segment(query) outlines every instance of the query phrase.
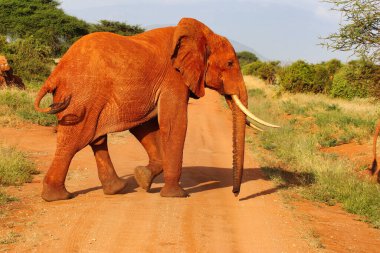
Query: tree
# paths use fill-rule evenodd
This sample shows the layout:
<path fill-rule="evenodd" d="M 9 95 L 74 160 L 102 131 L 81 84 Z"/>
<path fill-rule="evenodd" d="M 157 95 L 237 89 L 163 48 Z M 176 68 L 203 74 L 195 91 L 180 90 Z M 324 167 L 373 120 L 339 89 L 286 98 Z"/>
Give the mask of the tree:
<path fill-rule="evenodd" d="M 259 60 L 257 56 L 253 53 L 246 51 L 242 51 L 237 53 L 237 56 L 241 67 L 248 64 L 255 62 Z"/>
<path fill-rule="evenodd" d="M 341 12 L 343 18 L 338 32 L 332 34 L 325 38 L 325 42 L 321 44 L 334 50 L 349 51 L 353 50 L 355 54 L 377 63 L 380 62 L 380 0 L 326 0 L 324 1 L 335 5 L 333 9 Z"/>
<path fill-rule="evenodd" d="M 116 33 L 121 35 L 126 36 L 132 35 L 144 32 L 144 29 L 137 25 L 129 25 L 125 23 L 116 21 L 100 20 L 99 24 L 93 24 L 91 27 L 90 31 L 93 32 L 109 32 Z"/>
<path fill-rule="evenodd" d="M 144 30 L 138 26 L 131 26 L 121 22 L 103 20 L 98 24 L 90 24 L 73 16 L 66 14 L 63 10 L 59 8 L 60 2 L 56 0 L 30 0 L 26 1 L 14 0 L 0 0 L 0 35 L 4 35 L 13 40 L 21 39 L 25 39 L 33 36 L 34 41 L 36 41 L 51 48 L 52 56 L 57 57 L 61 55 L 79 38 L 91 32 L 100 31 L 106 31 L 118 33 L 124 35 L 131 35 L 143 32 Z"/>
<path fill-rule="evenodd" d="M 79 37 L 89 33 L 88 28 L 88 24 L 84 21 L 80 20 L 75 17 L 67 15 L 62 10 L 58 8 L 60 3 L 55 0 L 31 0 L 27 1 L 11 0 L 2 0 L 0 3 L 0 34 L 10 37 L 14 40 L 27 38 L 31 36 L 36 40 L 48 46 L 52 49 L 52 53 L 56 56 L 60 54 Z"/>

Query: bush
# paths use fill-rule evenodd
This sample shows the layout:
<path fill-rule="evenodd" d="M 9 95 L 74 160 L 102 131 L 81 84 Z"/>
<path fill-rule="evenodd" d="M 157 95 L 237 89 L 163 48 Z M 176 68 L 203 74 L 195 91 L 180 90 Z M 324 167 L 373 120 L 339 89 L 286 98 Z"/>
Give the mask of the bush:
<path fill-rule="evenodd" d="M 246 51 L 240 51 L 242 52 L 238 52 L 237 55 L 241 68 L 242 67 L 253 62 L 255 62 L 259 60 L 257 56 L 254 54 L 250 52 Z"/>
<path fill-rule="evenodd" d="M 314 81 L 315 71 L 312 65 L 309 64 L 304 61 L 298 60 L 292 64 L 282 69 L 279 74 L 280 78 L 280 82 L 279 83 L 282 88 L 287 91 L 294 92 L 308 92 L 313 91 L 314 85 Z"/>
<path fill-rule="evenodd" d="M 249 64 L 243 66 L 242 69 L 242 73 L 245 75 L 254 75 L 261 66 L 262 64 L 262 62 L 258 61 L 254 62 L 253 62 Z"/>
<path fill-rule="evenodd" d="M 359 97 L 363 98 L 371 95 L 376 96 L 380 96 L 380 89 L 379 85 L 380 81 L 380 67 L 371 63 L 361 60 L 355 60 L 357 61 L 352 61 L 342 67 L 335 76 L 332 85 L 330 92 L 330 96 L 351 99 L 355 97 Z"/>
<path fill-rule="evenodd" d="M 274 84 L 276 80 L 276 75 L 278 71 L 280 62 L 279 61 L 275 61 L 265 62 L 258 61 L 251 63 L 244 66 L 242 70 L 243 74 L 248 75 L 254 75 L 270 84 Z"/>
<path fill-rule="evenodd" d="M 297 61 L 290 65 L 282 68 L 278 75 L 280 79 L 279 83 L 283 90 L 293 92 L 308 92 L 329 94 L 332 87 L 332 84 L 335 76 L 342 66 L 341 61 L 334 59 L 330 60 L 330 61 L 317 64 L 310 64 L 306 62 L 301 60 Z"/>
<path fill-rule="evenodd" d="M 314 68 L 314 74 L 313 78 L 311 91 L 315 93 L 327 93 L 330 88 L 332 84 L 332 77 L 330 77 L 329 71 L 325 64 L 318 64 L 313 66 Z"/>
<path fill-rule="evenodd" d="M 8 43 L 6 42 L 5 37 L 0 37 L 0 54 L 4 54 L 7 58 L 10 64 L 14 71 L 14 74 L 21 77 L 25 81 L 41 81 L 46 79 L 50 73 L 51 69 L 53 65 L 53 60 L 49 56 L 51 53 L 51 49 L 43 44 L 32 36 L 25 39 L 19 39 L 15 41 Z"/>

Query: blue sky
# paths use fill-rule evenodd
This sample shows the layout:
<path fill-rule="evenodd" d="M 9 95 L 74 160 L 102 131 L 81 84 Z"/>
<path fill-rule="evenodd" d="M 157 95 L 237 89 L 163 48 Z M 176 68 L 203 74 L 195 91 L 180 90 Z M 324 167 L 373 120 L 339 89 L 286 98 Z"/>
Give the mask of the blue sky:
<path fill-rule="evenodd" d="M 79 0 L 61 0 L 61 7 L 68 13 L 90 22 L 94 22 L 104 19 L 126 22 L 130 24 L 138 24 L 144 27 L 156 25 L 175 25 L 183 17 L 194 17 L 207 25 L 215 32 L 253 48 L 258 53 L 271 60 L 281 60 L 284 64 L 299 59 L 314 63 L 335 58 L 345 61 L 352 60 L 351 53 L 343 52 L 332 52 L 316 44 L 323 42 L 318 37 L 323 37 L 338 30 L 341 18 L 340 13 L 329 10 L 332 6 L 317 0 L 190 0 Z"/>

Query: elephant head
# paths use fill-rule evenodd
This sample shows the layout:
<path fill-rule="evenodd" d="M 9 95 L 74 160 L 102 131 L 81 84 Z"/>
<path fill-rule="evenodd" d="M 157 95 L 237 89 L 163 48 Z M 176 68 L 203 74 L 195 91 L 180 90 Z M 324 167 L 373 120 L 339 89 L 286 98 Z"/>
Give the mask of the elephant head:
<path fill-rule="evenodd" d="M 0 75 L 3 75 L 3 72 L 6 72 L 10 70 L 10 67 L 5 56 L 0 55 Z"/>
<path fill-rule="evenodd" d="M 232 45 L 226 38 L 216 34 L 202 23 L 194 19 L 184 18 L 179 23 L 175 30 L 171 58 L 174 68 L 181 73 L 186 84 L 190 89 L 192 97 L 197 98 L 204 96 L 206 87 L 217 91 L 226 98 L 227 103 L 232 111 L 233 117 L 233 192 L 236 197 L 239 193 L 243 171 L 246 115 L 261 124 L 272 127 L 279 127 L 260 120 L 248 111 L 247 107 L 248 103 L 248 98 L 246 88 L 237 57 Z"/>

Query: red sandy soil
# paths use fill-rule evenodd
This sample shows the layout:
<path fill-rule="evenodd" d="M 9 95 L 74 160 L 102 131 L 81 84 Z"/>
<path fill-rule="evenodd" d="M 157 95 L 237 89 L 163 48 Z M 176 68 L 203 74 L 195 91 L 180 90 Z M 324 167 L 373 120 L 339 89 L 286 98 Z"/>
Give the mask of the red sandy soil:
<path fill-rule="evenodd" d="M 8 187 L 5 191 L 21 200 L 1 207 L 4 215 L 0 215 L 0 239 L 14 231 L 18 236 L 13 244 L 0 244 L 0 252 L 181 252 L 376 252 L 380 247 L 380 232 L 335 207 L 336 213 L 330 211 L 330 207 L 320 207 L 305 201 L 297 201 L 295 209 L 284 203 L 275 185 L 264 177 L 250 155 L 246 152 L 244 181 L 240 195 L 236 198 L 232 193 L 232 177 L 231 173 L 232 155 L 232 128 L 230 111 L 221 107 L 219 95 L 211 91 L 202 99 L 189 101 L 189 126 L 185 148 L 181 184 L 192 196 L 184 199 L 172 199 L 159 197 L 159 192 L 163 184 L 162 177 L 156 178 L 150 194 L 137 187 L 133 177 L 133 170 L 136 166 L 147 164 L 147 156 L 138 142 L 128 133 L 113 134 L 110 138 L 110 154 L 118 174 L 129 181 L 129 186 L 124 194 L 109 196 L 103 194 L 97 175 L 95 160 L 91 151 L 88 147 L 78 153 L 71 164 L 66 184 L 69 191 L 78 194 L 74 199 L 49 203 L 43 201 L 40 197 L 42 179 L 48 168 L 54 154 L 56 138 L 51 128 L 29 125 L 18 129 L 12 128 L 0 128 L 1 140 L 29 153 L 42 173 L 34 178 L 33 182 L 20 187 Z M 326 249 L 320 249 L 312 246 L 313 237 L 319 237 Z M 317 235 L 310 236 L 310 231 L 316 231 Z"/>
<path fill-rule="evenodd" d="M 321 149 L 322 152 L 330 153 L 338 155 L 338 156 L 346 158 L 353 162 L 356 169 L 361 175 L 370 176 L 371 174 L 370 170 L 373 158 L 372 149 L 372 142 L 370 143 L 361 144 L 355 143 L 350 143 L 337 146 L 333 147 L 325 148 Z M 374 177 L 371 179 L 376 180 L 376 178 Z"/>

